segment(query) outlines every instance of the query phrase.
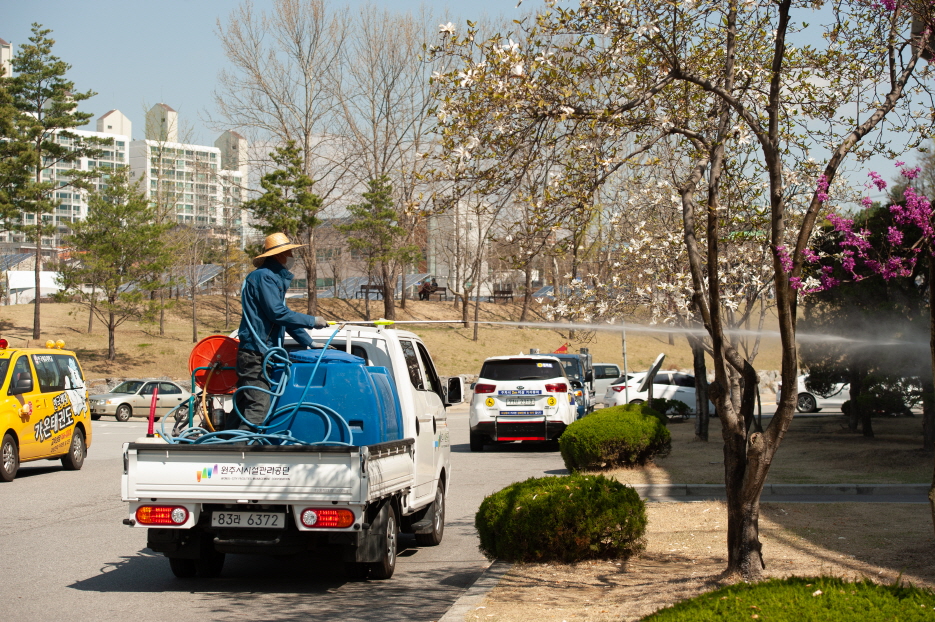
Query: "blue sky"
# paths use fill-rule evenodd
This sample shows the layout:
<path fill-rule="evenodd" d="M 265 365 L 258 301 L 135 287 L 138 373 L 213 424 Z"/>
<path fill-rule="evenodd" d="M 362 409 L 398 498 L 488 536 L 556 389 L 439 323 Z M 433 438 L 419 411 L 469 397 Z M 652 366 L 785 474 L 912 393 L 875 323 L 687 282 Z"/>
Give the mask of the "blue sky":
<path fill-rule="evenodd" d="M 114 108 L 121 110 L 134 124 L 134 138 L 142 138 L 144 110 L 158 102 L 164 102 L 179 111 L 182 127 L 191 127 L 193 142 L 212 145 L 218 133 L 207 127 L 203 120 L 213 106 L 212 95 L 218 73 L 226 64 L 215 30 L 217 18 L 225 19 L 240 0 L 165 0 L 155 3 L 146 3 L 136 0 L 1 0 L 0 37 L 12 43 L 15 49 L 29 38 L 31 24 L 36 21 L 53 31 L 55 54 L 73 66 L 68 76 L 80 91 L 94 90 L 99 94 L 82 105 L 82 110 L 94 113 L 94 118 L 87 129 L 95 129 L 97 117 Z M 456 22 L 478 18 L 485 14 L 513 19 L 542 6 L 541 0 L 526 0 L 521 8 L 516 8 L 516 0 L 475 0 L 460 3 L 449 0 L 370 0 L 373 4 L 399 11 L 416 11 L 423 3 L 440 14 L 457 14 Z M 868 166 L 859 166 L 862 172 L 872 168 L 880 171 L 887 180 L 895 178 L 896 170 L 882 158 L 874 158 Z M 365 3 L 361 0 L 331 1 L 332 9 L 355 10 Z M 865 172 L 847 174 L 859 187 L 865 180 Z M 269 8 L 272 0 L 253 0 L 257 11 Z M 905 159 L 912 163 L 916 156 L 909 154 Z M 882 198 L 882 194 L 874 193 L 872 198 Z"/>
<path fill-rule="evenodd" d="M 162 0 L 158 3 L 134 0 L 1 0 L 0 38 L 12 43 L 15 55 L 18 46 L 28 40 L 32 23 L 37 22 L 52 30 L 55 41 L 54 53 L 73 66 L 68 76 L 79 91 L 92 90 L 99 93 L 80 108 L 96 115 L 87 129 L 94 129 L 97 117 L 116 107 L 134 123 L 134 138 L 142 138 L 144 107 L 161 101 L 178 110 L 183 125 L 191 124 L 197 142 L 213 144 L 216 134 L 202 123 L 203 111 L 210 108 L 218 71 L 226 64 L 215 30 L 217 18 L 225 18 L 238 3 L 233 0 Z M 457 6 L 456 11 L 467 20 L 484 14 L 516 16 L 524 9 L 516 9 L 516 0 L 473 0 Z M 423 3 L 418 0 L 372 0 L 373 4 L 400 11 L 417 10 Z M 445 0 L 424 3 L 442 13 L 452 4 Z M 330 2 L 333 9 L 359 7 L 364 2 Z M 267 0 L 254 0 L 255 9 L 261 10 L 272 4 Z"/>

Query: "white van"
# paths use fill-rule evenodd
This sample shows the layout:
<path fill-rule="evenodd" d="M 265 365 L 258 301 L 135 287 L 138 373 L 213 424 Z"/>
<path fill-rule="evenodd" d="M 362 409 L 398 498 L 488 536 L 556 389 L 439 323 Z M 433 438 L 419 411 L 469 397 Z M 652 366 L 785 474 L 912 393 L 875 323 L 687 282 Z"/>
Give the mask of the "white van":
<path fill-rule="evenodd" d="M 608 406 L 604 397 L 608 388 L 617 378 L 621 377 L 622 374 L 619 366 L 614 364 L 600 363 L 593 364 L 593 383 L 595 400 L 604 406 Z"/>

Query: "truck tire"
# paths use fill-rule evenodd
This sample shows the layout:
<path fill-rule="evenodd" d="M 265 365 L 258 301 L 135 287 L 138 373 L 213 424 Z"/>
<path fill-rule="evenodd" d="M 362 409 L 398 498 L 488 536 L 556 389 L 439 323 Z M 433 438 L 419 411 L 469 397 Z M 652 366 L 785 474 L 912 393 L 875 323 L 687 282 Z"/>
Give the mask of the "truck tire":
<path fill-rule="evenodd" d="M 196 576 L 198 568 L 197 567 L 197 560 L 187 558 L 169 557 L 169 563 L 172 573 L 178 578 L 191 578 Z"/>
<path fill-rule="evenodd" d="M 18 445 L 11 434 L 7 433 L 0 444 L 0 481 L 7 482 L 13 481 L 15 477 L 19 467 Z"/>
<path fill-rule="evenodd" d="M 115 417 L 117 421 L 124 422 L 128 421 L 131 417 L 132 413 L 132 409 L 129 405 L 125 404 L 121 404 L 116 411 Z"/>
<path fill-rule="evenodd" d="M 197 576 L 204 578 L 214 578 L 220 575 L 224 565 L 225 559 L 225 554 L 217 552 L 212 548 L 202 552 L 202 557 L 196 561 Z"/>
<path fill-rule="evenodd" d="M 86 456 L 87 450 L 83 431 L 75 426 L 73 433 L 72 441 L 69 448 L 68 453 L 61 457 L 62 464 L 65 470 L 76 471 L 81 469 Z"/>
<path fill-rule="evenodd" d="M 432 509 L 432 530 L 428 533 L 419 533 L 415 534 L 416 543 L 420 546 L 436 546 L 440 544 L 442 540 L 444 532 L 445 508 L 445 504 L 444 483 L 440 481 L 436 493 L 435 499 Z"/>
<path fill-rule="evenodd" d="M 484 444 L 484 440 L 481 434 L 470 433 L 470 450 L 473 452 L 479 452 L 483 451 Z"/>
<path fill-rule="evenodd" d="M 381 545 L 381 560 L 370 564 L 370 577 L 379 580 L 383 580 L 391 578 L 395 570 L 399 529 L 396 513 L 392 504 L 388 502 L 381 508 L 377 522 L 385 527 L 385 531 Z"/>

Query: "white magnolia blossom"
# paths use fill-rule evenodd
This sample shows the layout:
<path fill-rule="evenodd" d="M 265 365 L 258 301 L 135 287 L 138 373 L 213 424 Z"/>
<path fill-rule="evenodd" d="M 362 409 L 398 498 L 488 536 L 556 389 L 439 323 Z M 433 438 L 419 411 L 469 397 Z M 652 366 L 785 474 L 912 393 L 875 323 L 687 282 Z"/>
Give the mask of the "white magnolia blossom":
<path fill-rule="evenodd" d="M 455 25 L 451 22 L 447 22 L 449 23 L 439 25 L 439 33 L 444 36 L 453 36 L 455 33 Z"/>

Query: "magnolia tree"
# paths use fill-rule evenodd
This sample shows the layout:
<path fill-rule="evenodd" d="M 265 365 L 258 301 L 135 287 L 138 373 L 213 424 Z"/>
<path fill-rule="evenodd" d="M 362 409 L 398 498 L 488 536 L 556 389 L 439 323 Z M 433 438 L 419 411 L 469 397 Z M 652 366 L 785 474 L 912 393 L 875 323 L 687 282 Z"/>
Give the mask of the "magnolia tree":
<path fill-rule="evenodd" d="M 442 141 L 452 158 L 476 160 L 478 168 L 509 180 L 544 148 L 561 155 L 562 175 L 549 191 L 551 201 L 584 208 L 608 176 L 668 137 L 680 137 L 684 158 L 672 165 L 682 212 L 681 232 L 691 285 L 689 299 L 707 334 L 715 378 L 711 393 L 722 423 L 728 516 L 728 573 L 755 580 L 764 566 L 758 534 L 759 499 L 769 467 L 794 414 L 795 392 L 785 392 L 768 427 L 763 432 L 752 426 L 758 379 L 748 355 L 730 340 L 729 243 L 748 231 L 741 221 L 724 218 L 728 177 L 761 174 L 765 183 L 760 207 L 780 335 L 783 384 L 793 387 L 798 373 L 795 333 L 797 289 L 810 285 L 802 269 L 816 222 L 823 217 L 849 154 L 865 157 L 897 148 L 886 141 L 898 139 L 900 149 L 927 136 L 930 107 L 917 108 L 929 71 L 920 67 L 918 50 L 927 48 L 931 33 L 923 29 L 912 46 L 909 13 L 903 3 L 752 1 L 661 3 L 648 1 L 585 0 L 575 9 L 552 8 L 518 26 L 516 35 L 481 36 L 470 24 L 464 33 L 445 27 L 436 53 L 460 59 L 459 69 L 434 77 Z M 753 146 L 754 160 L 731 175 L 730 162 Z M 797 48 L 794 38 L 812 42 Z"/>

